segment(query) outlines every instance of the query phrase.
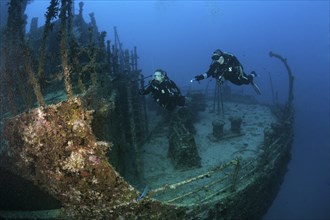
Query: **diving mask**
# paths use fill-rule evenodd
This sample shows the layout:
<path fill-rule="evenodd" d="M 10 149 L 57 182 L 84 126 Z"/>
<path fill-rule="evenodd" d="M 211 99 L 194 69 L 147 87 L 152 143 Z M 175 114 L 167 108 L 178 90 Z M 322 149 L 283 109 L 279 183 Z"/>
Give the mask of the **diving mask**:
<path fill-rule="evenodd" d="M 164 77 L 162 73 L 160 72 L 155 72 L 153 75 L 153 79 L 159 81 L 159 82 L 163 81 Z"/>

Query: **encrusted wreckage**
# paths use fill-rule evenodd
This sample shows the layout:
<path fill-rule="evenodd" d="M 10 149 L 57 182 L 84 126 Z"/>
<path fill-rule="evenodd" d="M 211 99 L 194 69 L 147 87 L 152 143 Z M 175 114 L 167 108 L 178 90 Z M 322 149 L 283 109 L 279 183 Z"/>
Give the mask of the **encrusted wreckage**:
<path fill-rule="evenodd" d="M 83 3 L 79 4 L 79 14 L 75 15 L 71 12 L 72 0 L 52 1 L 46 13 L 46 24 L 41 28 L 37 28 L 37 18 L 32 22 L 30 33 L 24 35 L 24 4 L 17 1 L 9 1 L 8 21 L 1 38 L 3 42 L 1 50 L 5 52 L 1 60 L 1 114 L 2 128 L 0 169 L 2 189 L 11 189 L 9 195 L 6 190 L 1 191 L 1 217 L 9 219 L 35 218 L 40 219 L 247 219 L 259 219 L 266 212 L 277 192 L 284 176 L 289 159 L 293 135 L 293 77 L 287 62 L 281 56 L 271 52 L 269 56 L 279 58 L 286 65 L 289 75 L 289 97 L 285 106 L 274 105 L 272 123 L 265 125 L 248 124 L 248 120 L 240 115 L 230 115 L 227 122 L 225 118 L 208 120 L 207 128 L 211 131 L 205 135 L 193 125 L 199 120 L 198 114 L 207 115 L 208 97 L 200 92 L 191 92 L 191 108 L 181 108 L 169 116 L 155 111 L 151 104 L 136 92 L 144 85 L 143 76 L 137 65 L 137 50 L 123 50 L 115 27 L 115 43 L 105 42 L 105 32 L 99 33 L 94 15 L 90 13 L 91 23 L 83 21 Z M 218 107 L 223 110 L 229 107 L 218 101 L 223 99 L 232 101 L 241 97 L 230 93 L 220 94 L 222 88 L 217 87 Z M 229 156 L 224 155 L 220 158 L 204 153 L 213 147 L 215 152 L 223 153 L 225 148 L 234 149 Z M 261 126 L 262 133 L 249 132 L 246 125 Z M 19 182 L 26 184 L 24 190 L 20 187 Z M 242 136 L 252 139 L 248 144 Z M 21 204 L 25 198 L 31 204 Z M 211 146 L 199 146 L 206 142 Z M 157 157 L 163 162 L 157 164 Z"/>

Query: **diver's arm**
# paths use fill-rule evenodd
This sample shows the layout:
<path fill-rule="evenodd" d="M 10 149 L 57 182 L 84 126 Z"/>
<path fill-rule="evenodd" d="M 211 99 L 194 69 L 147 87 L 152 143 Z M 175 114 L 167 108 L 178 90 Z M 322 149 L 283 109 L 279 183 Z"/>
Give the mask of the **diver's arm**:
<path fill-rule="evenodd" d="M 195 80 L 198 81 L 202 80 L 211 76 L 213 76 L 216 71 L 217 68 L 219 64 L 216 62 L 215 62 L 211 64 L 209 70 L 203 74 L 195 76 Z"/>
<path fill-rule="evenodd" d="M 140 95 L 145 95 L 149 94 L 152 90 L 152 86 L 150 84 L 146 87 L 148 88 L 143 89 L 145 88 L 140 89 L 139 92 Z"/>

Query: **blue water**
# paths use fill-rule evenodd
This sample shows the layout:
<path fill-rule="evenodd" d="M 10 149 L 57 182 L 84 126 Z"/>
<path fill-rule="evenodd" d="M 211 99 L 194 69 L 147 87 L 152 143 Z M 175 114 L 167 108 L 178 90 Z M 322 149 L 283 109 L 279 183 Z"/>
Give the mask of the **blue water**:
<path fill-rule="evenodd" d="M 260 75 L 256 80 L 263 92 L 262 96 L 257 98 L 261 101 L 271 103 L 272 99 L 269 80 L 270 74 L 279 100 L 282 104 L 287 98 L 287 73 L 282 63 L 278 60 L 268 56 L 268 52 L 272 51 L 286 57 L 295 77 L 295 139 L 292 152 L 292 157 L 285 180 L 278 195 L 268 213 L 264 216 L 264 220 L 271 220 L 283 219 L 291 220 L 310 219 L 321 220 L 330 219 L 329 202 L 330 195 L 329 134 L 329 1 L 170 1 L 85 1 L 84 13 L 86 22 L 90 20 L 87 13 L 94 12 L 99 29 L 107 31 L 107 39 L 114 40 L 113 26 L 117 26 L 121 42 L 125 48 L 132 48 L 137 45 L 139 57 L 139 66 L 145 75 L 151 75 L 154 69 L 159 68 L 165 69 L 170 77 L 182 87 L 204 88 L 205 84 L 192 83 L 188 82 L 193 76 L 205 72 L 209 67 L 211 53 L 217 48 L 235 54 L 240 60 L 247 72 L 254 70 Z M 40 25 L 44 23 L 43 14 L 50 1 L 35 1 L 28 6 L 27 12 L 29 19 L 38 15 Z M 232 87 L 243 91 L 247 94 L 254 94 L 251 88 L 241 88 Z M 76 13 L 78 8 L 76 1 Z"/>

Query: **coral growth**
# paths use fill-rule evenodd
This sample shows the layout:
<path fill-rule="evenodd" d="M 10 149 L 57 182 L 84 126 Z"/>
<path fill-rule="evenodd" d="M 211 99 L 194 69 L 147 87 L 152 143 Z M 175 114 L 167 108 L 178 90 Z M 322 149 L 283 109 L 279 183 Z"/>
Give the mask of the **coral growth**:
<path fill-rule="evenodd" d="M 20 115 L 7 121 L 5 125 L 4 133 L 8 141 L 8 145 L 2 156 L 9 168 L 14 172 L 32 181 L 36 184 L 46 189 L 49 193 L 62 202 L 64 208 L 63 214 L 77 219 L 89 216 L 95 219 L 101 219 L 104 213 L 111 214 L 110 210 L 117 206 L 122 208 L 122 204 L 136 203 L 135 200 L 138 196 L 137 192 L 122 179 L 108 162 L 105 154 L 109 151 L 111 144 L 104 142 L 96 141 L 90 126 L 92 118 L 91 111 L 85 111 L 81 99 L 74 99 L 44 108 L 42 107 Z"/>

